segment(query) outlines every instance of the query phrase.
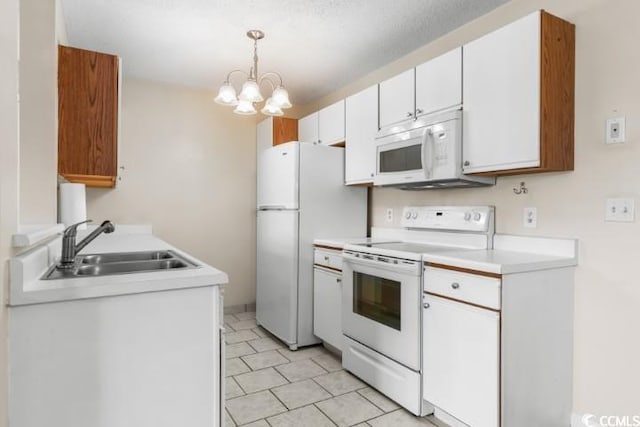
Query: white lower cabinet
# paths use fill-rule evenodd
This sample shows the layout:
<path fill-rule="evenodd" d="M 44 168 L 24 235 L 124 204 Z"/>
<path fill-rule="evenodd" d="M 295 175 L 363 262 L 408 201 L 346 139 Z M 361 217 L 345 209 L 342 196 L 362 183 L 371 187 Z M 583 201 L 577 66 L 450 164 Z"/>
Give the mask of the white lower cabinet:
<path fill-rule="evenodd" d="M 423 352 L 423 398 L 472 427 L 498 427 L 499 423 L 500 316 L 498 312 L 426 294 L 423 298 L 424 305 L 423 320 L 423 333 L 425 337 Z"/>
<path fill-rule="evenodd" d="M 320 267 L 314 268 L 314 335 L 321 339 L 326 343 L 342 351 L 342 319 L 341 315 L 342 305 L 342 276 L 341 272 L 335 271 Z"/>

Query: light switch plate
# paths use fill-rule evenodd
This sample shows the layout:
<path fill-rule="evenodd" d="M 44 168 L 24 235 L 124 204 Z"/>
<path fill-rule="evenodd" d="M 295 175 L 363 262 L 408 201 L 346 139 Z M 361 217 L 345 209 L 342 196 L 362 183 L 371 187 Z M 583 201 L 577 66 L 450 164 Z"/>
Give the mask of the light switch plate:
<path fill-rule="evenodd" d="M 613 118 L 606 120 L 606 127 L 605 131 L 606 133 L 605 144 L 611 144 L 624 143 L 626 139 L 625 136 L 625 129 L 626 121 L 624 116 L 620 116 L 622 117 Z"/>
<path fill-rule="evenodd" d="M 612 222 L 635 222 L 635 201 L 631 198 L 610 198 L 606 199 L 605 214 L 605 221 Z"/>

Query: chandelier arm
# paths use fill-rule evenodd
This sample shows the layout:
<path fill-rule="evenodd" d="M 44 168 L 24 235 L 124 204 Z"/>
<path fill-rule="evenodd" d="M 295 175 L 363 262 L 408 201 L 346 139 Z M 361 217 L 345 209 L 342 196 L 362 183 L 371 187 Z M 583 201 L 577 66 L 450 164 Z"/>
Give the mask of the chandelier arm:
<path fill-rule="evenodd" d="M 260 78 L 261 81 L 270 75 L 273 75 L 279 78 L 280 86 L 284 87 L 283 85 L 283 81 L 282 77 L 279 73 L 271 71 L 264 73 Z"/>
<path fill-rule="evenodd" d="M 230 78 L 232 74 L 239 72 L 243 74 L 248 77 L 249 77 L 249 75 L 246 71 L 239 69 L 235 69 L 228 73 L 226 78 L 225 83 L 230 83 Z"/>
<path fill-rule="evenodd" d="M 261 86 L 263 82 L 268 81 L 271 86 L 272 92 L 274 91 L 276 87 L 274 83 L 269 78 L 265 78 L 265 77 L 263 74 L 258 81 L 258 85 Z"/>

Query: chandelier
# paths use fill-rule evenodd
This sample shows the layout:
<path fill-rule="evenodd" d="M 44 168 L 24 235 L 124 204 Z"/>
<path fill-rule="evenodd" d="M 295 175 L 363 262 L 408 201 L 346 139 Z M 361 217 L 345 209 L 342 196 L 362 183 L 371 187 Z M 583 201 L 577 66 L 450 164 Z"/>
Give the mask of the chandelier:
<path fill-rule="evenodd" d="M 261 111 L 263 114 L 271 116 L 283 116 L 283 109 L 290 108 L 292 105 L 289 100 L 289 95 L 283 85 L 282 78 L 277 72 L 269 72 L 259 75 L 258 70 L 257 42 L 265 36 L 263 32 L 259 30 L 249 30 L 246 35 L 254 41 L 254 46 L 253 65 L 250 69 L 249 73 L 239 69 L 231 71 L 220 88 L 217 96 L 215 102 L 222 105 L 235 106 L 234 113 L 245 115 L 252 115 L 257 113 L 255 104 L 265 100 L 260 91 L 260 87 L 264 82 L 268 82 L 271 86 L 272 92 L 271 96 L 266 101 Z M 230 77 L 236 73 L 241 73 L 246 76 L 246 80 L 243 85 L 240 94 L 236 96 L 236 91 L 234 87 L 230 82 Z M 275 76 L 278 79 L 275 84 L 272 80 Z"/>

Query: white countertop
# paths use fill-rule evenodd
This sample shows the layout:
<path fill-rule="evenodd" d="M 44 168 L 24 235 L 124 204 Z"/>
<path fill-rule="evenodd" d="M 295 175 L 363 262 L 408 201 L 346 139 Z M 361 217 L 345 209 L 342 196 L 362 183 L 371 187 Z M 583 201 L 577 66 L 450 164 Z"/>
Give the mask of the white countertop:
<path fill-rule="evenodd" d="M 340 238 L 318 239 L 314 239 L 313 244 L 322 246 L 331 247 L 339 250 L 343 249 L 345 245 L 350 244 L 356 244 L 383 243 L 397 242 L 397 239 L 382 238 L 368 237 L 363 237 L 361 238 Z"/>
<path fill-rule="evenodd" d="M 441 264 L 449 266 L 498 274 L 509 274 L 541 270 L 577 266 L 578 250 L 577 240 L 573 239 L 495 234 L 493 238 L 493 249 L 482 249 L 462 248 L 458 249 L 447 247 L 436 248 L 432 251 L 425 250 L 422 256 L 424 262 Z M 357 239 L 315 239 L 313 244 L 333 247 L 340 249 L 349 244 L 376 243 L 384 243 L 404 241 L 411 236 L 416 244 L 416 235 L 402 229 L 390 229 L 374 228 L 373 232 L 377 237 Z M 428 244 L 433 237 L 429 235 L 422 244 Z"/>
<path fill-rule="evenodd" d="M 423 253 L 423 261 L 429 263 L 436 263 L 456 267 L 491 273 L 502 274 L 509 274 L 548 269 L 574 266 L 578 263 L 575 258 L 569 257 L 554 256 L 532 253 L 501 250 L 461 250 L 436 253 Z"/>
<path fill-rule="evenodd" d="M 227 274 L 198 260 L 158 238 L 146 233 L 118 233 L 118 225 L 114 234 L 102 234 L 82 250 L 81 254 L 162 250 L 171 249 L 197 264 L 198 268 L 179 270 L 167 270 L 152 272 L 124 274 L 107 276 L 50 280 L 40 280 L 42 276 L 59 256 L 61 242 L 60 238 L 11 259 L 11 269 L 9 302 L 10 306 L 131 294 L 227 284 L 228 280 Z M 79 232 L 78 240 L 82 238 Z"/>

